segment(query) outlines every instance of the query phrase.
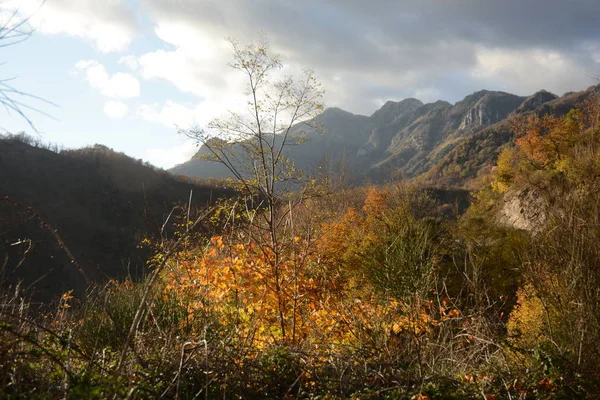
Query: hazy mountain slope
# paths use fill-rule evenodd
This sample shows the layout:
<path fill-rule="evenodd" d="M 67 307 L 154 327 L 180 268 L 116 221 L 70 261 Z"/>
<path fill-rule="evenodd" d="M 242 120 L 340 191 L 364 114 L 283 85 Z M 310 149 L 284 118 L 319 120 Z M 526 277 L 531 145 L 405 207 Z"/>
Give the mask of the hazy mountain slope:
<path fill-rule="evenodd" d="M 372 157 L 380 155 L 387 150 L 390 145 L 392 140 L 399 130 L 408 125 L 423 114 L 424 104 L 419 100 L 411 98 L 396 102 L 388 101 L 383 107 L 376 111 L 371 115 L 368 127 L 370 133 L 368 141 L 362 146 L 357 154 L 359 156 L 367 156 Z"/>
<path fill-rule="evenodd" d="M 304 136 L 307 140 L 300 145 L 287 147 L 287 155 L 293 159 L 297 167 L 306 170 L 314 169 L 323 161 L 325 156 L 336 158 L 346 155 L 350 157 L 354 157 L 362 145 L 366 142 L 368 137 L 365 126 L 370 118 L 352 114 L 337 108 L 328 108 L 316 118 L 317 122 L 326 129 L 326 134 L 313 130 L 302 124 L 297 125 L 292 128 L 290 135 L 295 136 Z M 201 147 L 196 155 L 190 160 L 171 169 L 170 172 L 192 177 L 209 178 L 231 177 L 231 172 L 221 164 L 205 160 L 202 156 L 209 151 Z"/>
<path fill-rule="evenodd" d="M 221 190 L 183 180 L 163 171 L 159 171 L 131 158 L 102 146 L 73 151 L 64 151 L 59 154 L 15 140 L 0 140 L 0 195 L 34 208 L 56 230 L 89 276 L 97 280 L 139 273 L 145 266 L 145 251 L 135 248 L 142 234 L 157 234 L 175 202 L 186 202 L 193 188 L 193 204 L 202 205 L 226 193 Z M 40 226 L 39 222 L 25 211 L 7 203 L 0 203 L 0 258 L 9 255 L 9 263 L 3 277 L 10 275 L 26 245 L 13 245 L 24 239 L 32 239 L 34 247 L 29 253 L 24 264 L 19 267 L 9 281 L 13 283 L 23 279 L 25 287 L 48 273 L 49 275 L 35 285 L 43 298 L 65 290 L 83 288 L 83 280 L 48 232 Z"/>
<path fill-rule="evenodd" d="M 396 102 L 389 101 L 369 117 L 356 115 L 334 108 L 326 110 L 316 119 L 323 124 L 324 136 L 309 133 L 310 141 L 290 149 L 288 154 L 295 162 L 297 166 L 310 173 L 326 158 L 334 160 L 344 156 L 355 177 L 367 177 L 376 182 L 382 182 L 397 174 L 409 178 L 420 178 L 432 183 L 438 182 L 456 185 L 462 185 L 488 169 L 495 161 L 500 147 L 510 141 L 510 127 L 505 122 L 512 116 L 530 112 L 545 113 L 566 113 L 574 106 L 590 95 L 589 91 L 570 93 L 560 97 L 543 90 L 528 97 L 517 96 L 506 92 L 481 90 L 454 104 L 443 101 L 425 104 L 418 100 L 411 98 Z M 222 166 L 202 160 L 193 159 L 172 169 L 175 173 L 200 177 L 217 177 L 226 176 Z"/>
<path fill-rule="evenodd" d="M 189 160 L 170 169 L 169 172 L 178 175 L 202 178 L 228 178 L 233 176 L 229 170 L 221 163 L 207 161 L 204 157 L 210 155 L 210 151 L 203 145 L 194 156 Z"/>

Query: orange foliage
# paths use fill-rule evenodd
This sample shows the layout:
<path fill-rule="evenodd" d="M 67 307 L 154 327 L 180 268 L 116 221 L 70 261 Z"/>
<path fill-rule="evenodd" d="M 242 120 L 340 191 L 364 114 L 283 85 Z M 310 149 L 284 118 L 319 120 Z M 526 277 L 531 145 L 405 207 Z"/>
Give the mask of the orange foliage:
<path fill-rule="evenodd" d="M 340 348 L 356 348 L 359 343 L 372 343 L 375 335 L 383 346 L 402 346 L 402 341 L 398 339 L 402 334 L 415 340 L 438 329 L 441 324 L 458 324 L 461 313 L 445 301 L 441 310 L 431 301 L 415 295 L 405 302 L 384 296 L 374 288 L 359 267 L 370 244 L 375 243 L 386 226 L 386 219 L 391 215 L 388 192 L 371 188 L 361 210 L 351 208 L 335 222 L 323 226 L 319 240 L 312 242 L 297 236 L 290 236 L 279 254 L 278 269 L 274 270 L 274 252 L 267 245 L 215 236 L 204 249 L 193 248 L 182 251 L 174 257 L 170 271 L 164 278 L 164 295 L 181 303 L 193 319 L 208 316 L 213 320 L 218 320 L 221 329 L 233 329 L 245 346 L 257 349 L 283 343 L 307 346 L 322 355 Z M 201 337 L 200 331 L 192 333 Z M 282 331 L 281 320 L 285 325 Z"/>
<path fill-rule="evenodd" d="M 541 118 L 536 115 L 532 115 L 524 119 L 518 120 L 513 126 L 517 136 L 516 144 L 521 148 L 528 157 L 537 162 L 543 167 L 554 164 L 560 161 L 565 157 L 567 152 L 580 138 L 584 131 L 584 124 L 585 116 L 579 109 L 574 109 L 565 117 L 557 117 L 553 115 L 547 115 Z"/>
<path fill-rule="evenodd" d="M 271 267 L 274 255 L 271 249 L 253 244 L 229 243 L 225 244 L 222 237 L 214 237 L 206 251 L 200 252 L 194 250 L 183 252 L 178 255 L 178 268 L 168 273 L 165 294 L 186 300 L 189 313 L 208 312 L 217 312 L 221 317 L 221 323 L 225 324 L 236 323 L 239 334 L 246 337 L 248 341 L 260 346 L 279 341 L 280 311 L 286 323 L 287 337 L 283 339 L 294 342 L 303 340 L 312 334 L 314 330 L 324 333 L 332 332 L 336 326 L 329 309 L 330 298 L 325 295 L 336 285 L 334 280 L 324 287 L 306 268 L 299 268 L 302 257 L 313 257 L 312 254 L 291 253 L 279 266 L 279 274 L 284 278 L 280 280 L 282 296 L 275 287 L 276 278 Z M 301 239 L 293 240 L 294 246 L 301 248 L 304 244 Z"/>

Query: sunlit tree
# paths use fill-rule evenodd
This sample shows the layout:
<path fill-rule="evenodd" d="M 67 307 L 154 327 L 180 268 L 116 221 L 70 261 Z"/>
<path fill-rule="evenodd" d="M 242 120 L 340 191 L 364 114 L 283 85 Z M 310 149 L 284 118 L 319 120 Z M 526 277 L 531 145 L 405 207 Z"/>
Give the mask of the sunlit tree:
<path fill-rule="evenodd" d="M 273 54 L 266 39 L 244 46 L 235 40 L 229 39 L 233 52 L 233 60 L 229 65 L 245 76 L 247 101 L 243 110 L 230 110 L 226 117 L 216 119 L 209 123 L 207 131 L 196 127 L 182 132 L 208 150 L 205 157 L 210 161 L 219 162 L 226 166 L 233 175 L 237 188 L 251 201 L 258 201 L 256 218 L 251 217 L 254 239 L 264 250 L 269 263 L 273 289 L 278 297 L 281 335 L 286 338 L 286 317 L 284 312 L 286 300 L 284 285 L 291 280 L 281 274 L 285 256 L 293 246 L 291 239 L 297 235 L 282 234 L 282 228 L 292 226 L 292 209 L 303 197 L 304 175 L 287 155 L 288 149 L 305 141 L 310 134 L 320 130 L 315 118 L 323 109 L 321 102 L 324 91 L 312 70 L 304 70 L 300 77 L 286 76 L 276 80 L 272 75 L 284 66 L 280 59 Z"/>

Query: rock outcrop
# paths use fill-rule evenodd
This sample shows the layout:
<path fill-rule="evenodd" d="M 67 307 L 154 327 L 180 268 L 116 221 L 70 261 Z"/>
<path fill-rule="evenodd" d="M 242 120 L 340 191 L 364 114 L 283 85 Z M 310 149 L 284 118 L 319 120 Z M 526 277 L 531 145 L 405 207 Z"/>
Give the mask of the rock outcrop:
<path fill-rule="evenodd" d="M 539 231 L 543 226 L 546 220 L 548 205 L 538 189 L 532 188 L 527 188 L 514 191 L 510 191 L 505 194 L 498 218 L 500 223 L 519 229 L 525 230 L 534 233 Z"/>
<path fill-rule="evenodd" d="M 480 128 L 491 125 L 504 119 L 521 105 L 525 98 L 502 92 L 489 92 L 482 96 L 471 109 L 467 111 L 460 124 L 459 129 L 463 130 Z"/>

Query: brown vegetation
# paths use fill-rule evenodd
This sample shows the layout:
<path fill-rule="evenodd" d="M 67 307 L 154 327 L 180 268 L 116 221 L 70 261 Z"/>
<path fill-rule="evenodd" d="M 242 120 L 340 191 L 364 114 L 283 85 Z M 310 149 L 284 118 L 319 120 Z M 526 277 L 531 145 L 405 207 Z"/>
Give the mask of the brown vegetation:
<path fill-rule="evenodd" d="M 177 215 L 173 237 L 146 238 L 141 244 L 154 254 L 148 262 L 152 272 L 146 281 L 114 280 L 78 299 L 65 292 L 54 309 L 38 312 L 16 292 L 3 292 L 0 307 L 0 385 L 6 397 L 135 398 L 261 398 L 540 399 L 599 398 L 600 346 L 600 226 L 598 132 L 599 103 L 591 100 L 563 116 L 527 116 L 515 118 L 511 130 L 517 143 L 502 152 L 491 184 L 474 194 L 474 202 L 464 213 L 459 205 L 436 201 L 444 196 L 403 183 L 349 190 L 325 172 L 317 179 L 307 181 L 305 191 L 277 196 L 278 177 L 258 167 L 255 181 L 244 179 L 248 192 L 213 209 L 189 209 Z M 536 230 L 518 230 L 497 217 L 505 193 L 529 188 L 550 205 Z M 199 227 L 215 229 L 211 238 Z M 270 158 L 267 167 L 280 159 Z"/>

